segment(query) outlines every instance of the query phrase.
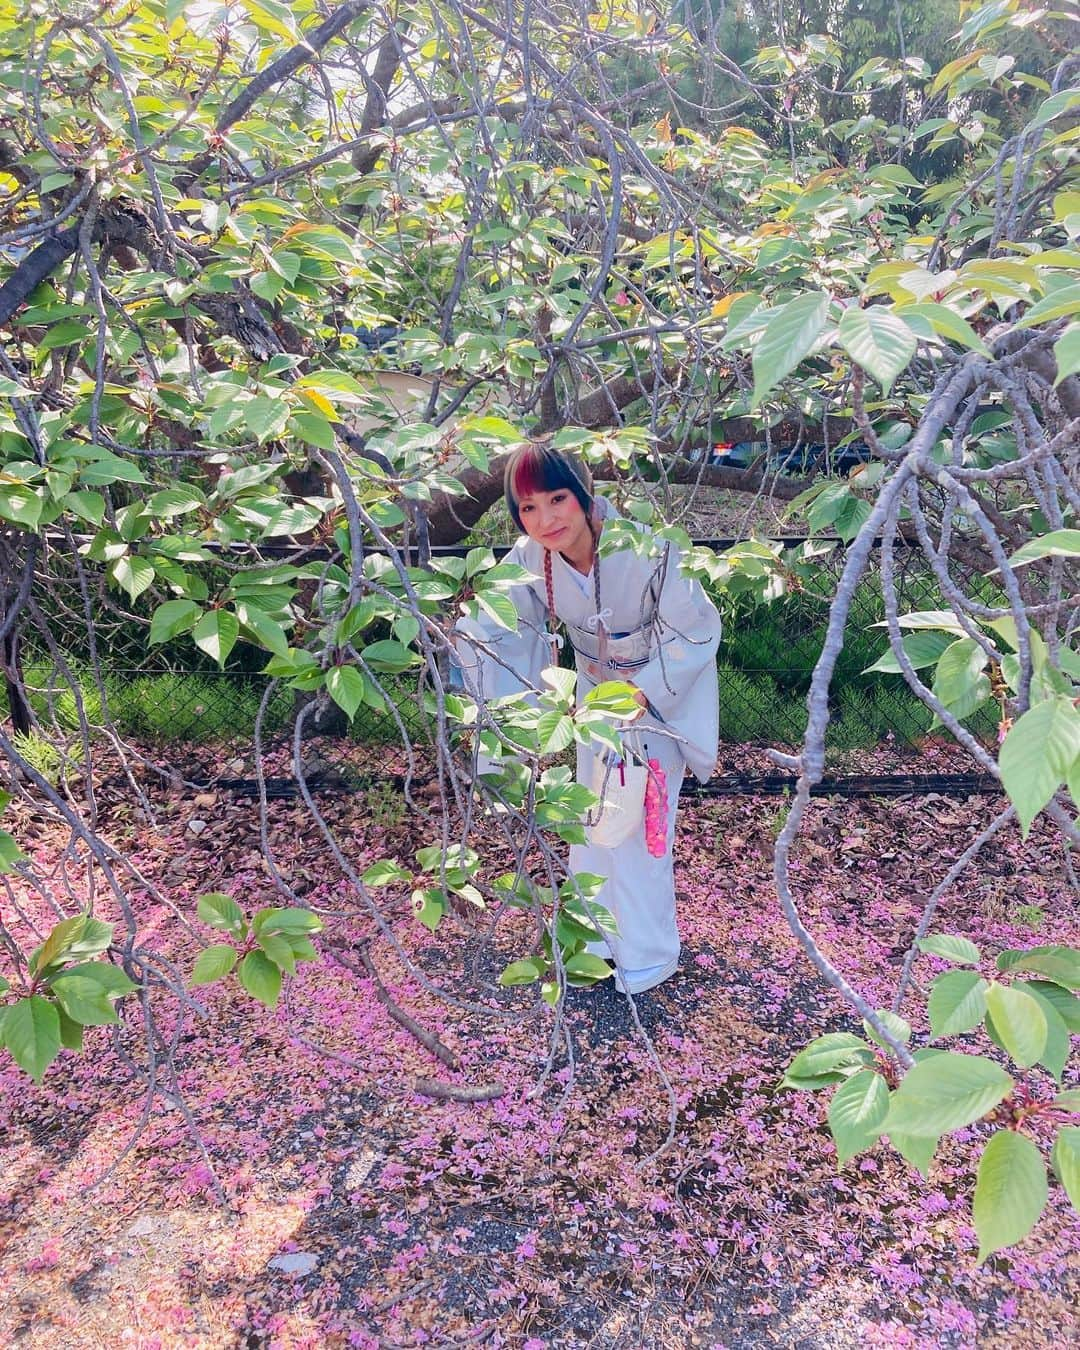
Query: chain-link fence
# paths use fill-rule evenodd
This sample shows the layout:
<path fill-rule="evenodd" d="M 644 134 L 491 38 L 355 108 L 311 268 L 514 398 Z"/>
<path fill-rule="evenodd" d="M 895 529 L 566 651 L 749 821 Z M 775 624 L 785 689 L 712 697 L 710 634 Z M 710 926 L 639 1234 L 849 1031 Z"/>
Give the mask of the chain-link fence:
<path fill-rule="evenodd" d="M 52 577 L 50 642 L 30 635 L 22 651 L 22 679 L 30 708 L 44 731 L 72 737 L 79 724 L 78 701 L 90 725 L 109 723 L 123 738 L 152 749 L 159 761 L 195 776 L 249 777 L 255 724 L 261 715 L 262 744 L 269 753 L 285 748 L 299 710 L 311 697 L 279 685 L 270 691 L 264 652 L 238 642 L 223 672 L 188 639 L 148 646 L 147 614 L 132 616 L 115 607 L 102 581 L 99 595 L 59 591 Z M 721 760 L 743 777 L 768 771 L 765 757 L 748 755 L 748 747 L 796 747 L 806 727 L 806 693 L 824 639 L 830 600 L 845 557 L 838 546 L 801 566 L 795 587 L 770 602 L 718 593 L 725 631 L 718 658 Z M 827 743 L 836 773 L 909 773 L 915 755 L 933 729 L 931 714 L 898 676 L 867 671 L 887 647 L 880 576 L 872 569 L 855 594 L 844 645 L 833 681 L 833 712 Z M 349 722 L 337 712 L 305 719 L 320 748 L 315 758 L 320 775 L 343 787 L 387 758 L 386 751 L 407 739 L 421 746 L 432 734 L 422 675 L 383 676 L 384 706 L 363 705 Z M 901 613 L 945 607 L 922 553 L 912 548 L 896 554 L 896 582 Z M 967 721 L 977 736 L 991 738 L 996 728 L 997 708 L 988 704 Z M 976 576 L 968 587 L 987 601 L 997 599 L 990 581 Z M 94 614 L 93 640 L 82 617 L 89 606 Z M 720 550 L 735 541 L 703 541 Z"/>

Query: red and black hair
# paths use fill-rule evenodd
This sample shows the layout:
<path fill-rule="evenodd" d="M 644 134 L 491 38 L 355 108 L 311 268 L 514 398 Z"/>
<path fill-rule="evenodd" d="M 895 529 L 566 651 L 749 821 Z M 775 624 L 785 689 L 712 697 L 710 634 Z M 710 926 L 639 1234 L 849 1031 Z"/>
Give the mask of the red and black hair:
<path fill-rule="evenodd" d="M 517 448 L 506 465 L 504 481 L 506 504 L 517 529 L 523 529 L 519 511 L 519 503 L 522 498 L 537 492 L 571 491 L 587 516 L 593 505 L 592 475 L 579 457 L 543 444 L 527 444 Z"/>

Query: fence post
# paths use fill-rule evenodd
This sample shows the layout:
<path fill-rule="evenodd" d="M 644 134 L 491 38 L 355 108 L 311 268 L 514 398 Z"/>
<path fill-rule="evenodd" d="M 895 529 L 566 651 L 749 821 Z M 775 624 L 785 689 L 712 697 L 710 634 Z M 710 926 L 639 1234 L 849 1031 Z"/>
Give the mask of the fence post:
<path fill-rule="evenodd" d="M 25 690 L 19 648 L 18 628 L 16 624 L 4 637 L 0 651 L 0 662 L 3 668 L 10 720 L 16 733 L 28 734 L 32 729 L 32 716 Z"/>

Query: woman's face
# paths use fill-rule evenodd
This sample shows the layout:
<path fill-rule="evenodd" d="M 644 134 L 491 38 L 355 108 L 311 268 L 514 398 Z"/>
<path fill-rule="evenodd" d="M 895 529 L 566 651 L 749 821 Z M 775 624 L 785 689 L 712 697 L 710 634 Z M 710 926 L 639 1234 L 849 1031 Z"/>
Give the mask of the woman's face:
<path fill-rule="evenodd" d="M 525 495 L 519 500 L 518 509 L 522 525 L 527 535 L 548 549 L 562 553 L 572 561 L 577 562 L 592 554 L 593 538 L 588 519 L 577 498 L 569 489 L 561 488 L 551 492 L 539 491 Z"/>

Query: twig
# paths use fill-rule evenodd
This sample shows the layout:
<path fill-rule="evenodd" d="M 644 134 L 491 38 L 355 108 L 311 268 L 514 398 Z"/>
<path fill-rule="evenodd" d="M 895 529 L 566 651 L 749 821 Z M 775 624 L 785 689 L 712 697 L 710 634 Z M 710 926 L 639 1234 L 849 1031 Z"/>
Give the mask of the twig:
<path fill-rule="evenodd" d="M 503 1096 L 507 1089 L 496 1083 L 491 1083 L 474 1086 L 448 1084 L 429 1078 L 417 1076 L 413 1081 L 412 1088 L 416 1094 L 430 1097 L 435 1099 L 464 1102 L 483 1102 L 497 1099 Z"/>
<path fill-rule="evenodd" d="M 355 946 L 354 951 L 364 973 L 372 980 L 376 997 L 383 1004 L 392 1020 L 408 1032 L 442 1063 L 452 1070 L 460 1066 L 458 1058 L 435 1034 L 421 1025 L 392 999 L 382 982 L 371 959 L 366 941 Z M 359 973 L 338 946 L 329 949 L 332 958 L 355 974 Z"/>

